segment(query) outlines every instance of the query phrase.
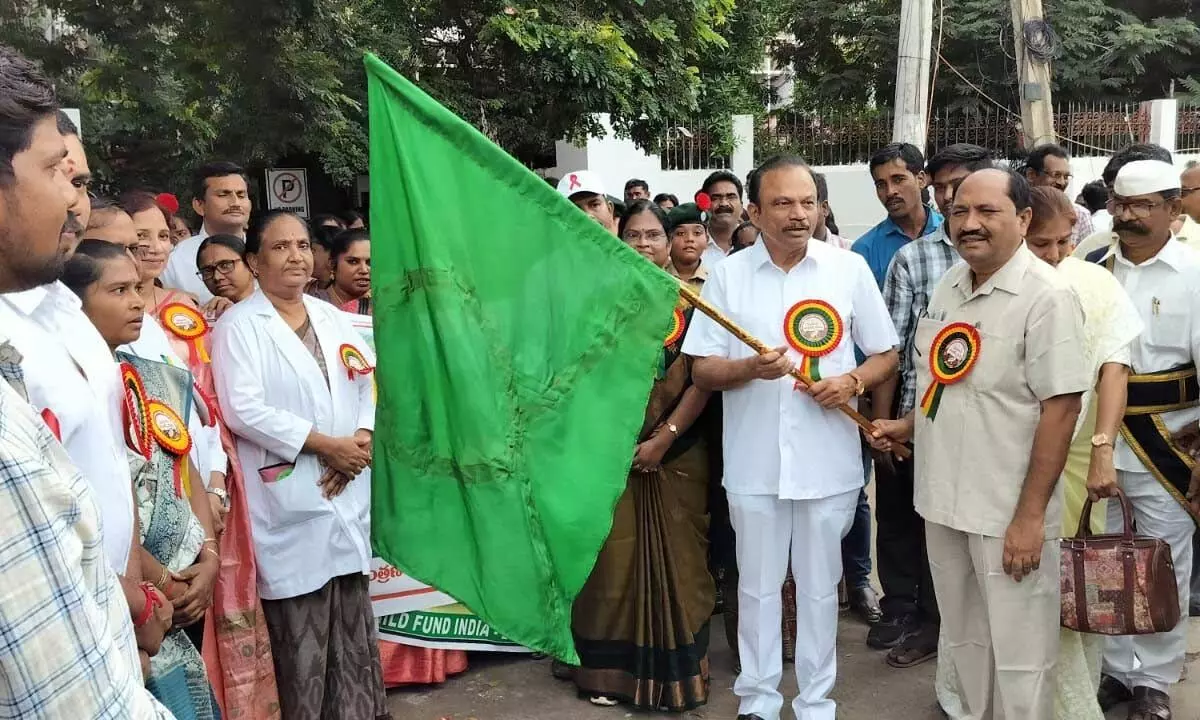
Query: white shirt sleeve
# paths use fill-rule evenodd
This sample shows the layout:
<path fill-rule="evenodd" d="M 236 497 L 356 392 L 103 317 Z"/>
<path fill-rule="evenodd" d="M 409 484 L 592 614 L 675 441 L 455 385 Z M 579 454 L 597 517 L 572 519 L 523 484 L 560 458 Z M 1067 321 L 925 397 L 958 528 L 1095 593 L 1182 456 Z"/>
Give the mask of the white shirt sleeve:
<path fill-rule="evenodd" d="M 733 336 L 709 317 L 697 309 L 693 312 L 681 352 L 694 357 L 713 357 L 730 358 L 732 354 L 732 346 Z M 724 290 L 725 274 L 719 267 L 711 272 L 702 290 L 701 297 L 722 312 L 729 312 Z"/>
<path fill-rule="evenodd" d="M 855 265 L 855 274 L 856 280 L 853 297 L 853 317 L 851 325 L 851 333 L 855 344 L 867 356 L 880 354 L 900 344 L 897 332 L 886 304 L 871 272 L 864 259 L 856 254 L 852 259 Z"/>

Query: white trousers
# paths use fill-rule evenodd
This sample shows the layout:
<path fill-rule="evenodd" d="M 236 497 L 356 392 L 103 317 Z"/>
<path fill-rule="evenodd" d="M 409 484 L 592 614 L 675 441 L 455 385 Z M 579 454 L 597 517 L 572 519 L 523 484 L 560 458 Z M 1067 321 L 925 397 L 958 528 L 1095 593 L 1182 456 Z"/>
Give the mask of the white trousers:
<path fill-rule="evenodd" d="M 1054 671 L 1058 656 L 1060 635 L 1059 540 L 1045 541 L 1039 570 L 1017 582 L 1003 571 L 1003 539 L 961 532 L 939 524 L 926 522 L 927 548 L 940 615 L 944 654 L 939 655 L 938 664 L 951 663 L 958 678 L 963 718 L 971 720 L 1052 720 L 1054 715 Z"/>
<path fill-rule="evenodd" d="M 1118 482 L 1132 504 L 1137 534 L 1163 540 L 1170 545 L 1178 589 L 1182 620 L 1172 631 L 1150 635 L 1113 637 L 1108 640 L 1103 659 L 1103 672 L 1119 680 L 1130 688 L 1142 686 L 1168 693 L 1170 685 L 1179 682 L 1186 655 L 1188 618 L 1195 524 L 1187 512 L 1150 473 L 1118 471 Z M 1106 533 L 1119 533 L 1123 526 L 1120 503 L 1109 500 Z"/>
<path fill-rule="evenodd" d="M 734 693 L 740 697 L 739 714 L 755 714 L 766 720 L 779 720 L 784 700 L 778 689 L 782 674 L 782 588 L 790 560 L 796 586 L 796 617 L 795 670 L 799 691 L 792 705 L 797 720 L 834 720 L 836 703 L 827 697 L 836 677 L 836 643 L 838 616 L 837 585 L 842 573 L 841 540 L 850 530 L 859 494 L 858 489 L 832 497 L 813 500 L 782 500 L 774 496 L 728 494 L 731 520 L 736 534 L 736 557 L 739 574 L 738 597 L 738 646 L 742 669 L 734 684 Z"/>

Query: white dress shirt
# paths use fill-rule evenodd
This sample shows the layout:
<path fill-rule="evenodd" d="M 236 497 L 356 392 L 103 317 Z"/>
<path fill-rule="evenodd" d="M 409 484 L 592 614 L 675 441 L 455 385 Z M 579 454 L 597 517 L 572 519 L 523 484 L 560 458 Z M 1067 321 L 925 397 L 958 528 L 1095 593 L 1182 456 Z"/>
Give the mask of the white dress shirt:
<path fill-rule="evenodd" d="M 191 293 L 197 297 L 201 305 L 208 303 L 214 297 L 198 274 L 197 256 L 200 245 L 209 234 L 203 225 L 198 234 L 179 243 L 170 253 L 166 267 L 159 278 L 163 286 Z"/>
<path fill-rule="evenodd" d="M 707 266 L 710 271 L 714 268 L 728 257 L 730 253 L 728 253 L 718 245 L 715 239 L 714 240 L 710 234 L 707 245 L 701 256 L 701 263 Z"/>
<path fill-rule="evenodd" d="M 93 490 L 101 511 L 105 555 L 115 573 L 125 574 L 133 538 L 134 520 L 132 486 L 124 440 L 121 381 L 117 364 L 107 344 L 82 310 L 78 297 L 59 282 L 22 292 L 0 295 L 0 323 L 16 349 L 23 355 L 22 366 L 30 401 L 39 412 L 47 410 L 55 417 L 66 452 Z"/>
<path fill-rule="evenodd" d="M 1134 265 L 1124 257 L 1118 244 L 1104 257 L 1115 256 L 1113 273 L 1133 302 L 1146 328 L 1132 344 L 1132 373 L 1141 374 L 1163 371 L 1200 360 L 1200 255 L 1172 238 L 1155 257 L 1139 265 Z M 1117 439 L 1114 465 L 1119 470 L 1135 472 L 1149 472 L 1122 437 Z M 1168 430 L 1173 433 L 1200 420 L 1200 406 L 1163 414 L 1162 418 Z"/>
<path fill-rule="evenodd" d="M 775 495 L 782 499 L 819 499 L 855 490 L 862 487 L 863 472 L 858 427 L 838 410 L 824 410 L 806 393 L 795 390 L 792 377 L 769 381 L 756 380 L 723 394 L 723 420 L 725 471 L 724 486 L 729 493 Z M 773 347 L 785 346 L 784 319 L 789 309 L 802 300 L 819 299 L 834 305 L 846 328 L 841 342 L 831 353 L 818 359 L 821 378 L 833 377 L 856 369 L 855 344 L 868 355 L 883 353 L 900 343 L 871 271 L 861 256 L 819 241 L 809 241 L 806 258 L 786 273 L 773 263 L 762 241 L 711 268 L 702 296 L 758 339 Z M 695 314 L 682 351 L 696 357 L 718 357 L 735 360 L 752 356 L 755 352 L 702 313 Z M 790 349 L 791 358 L 799 364 L 802 356 Z"/>
<path fill-rule="evenodd" d="M 195 410 L 186 419 L 193 440 L 190 458 L 201 475 L 205 488 L 211 483 L 211 472 L 227 473 L 228 459 L 221 444 L 219 428 L 215 426 L 206 426 L 200 416 L 200 408 L 204 407 L 204 401 L 199 390 L 193 387 L 193 406 Z M 140 339 L 119 349 L 145 359 L 162 362 L 177 368 L 188 370 L 188 365 L 174 350 L 165 332 L 151 315 L 145 314 Z"/>

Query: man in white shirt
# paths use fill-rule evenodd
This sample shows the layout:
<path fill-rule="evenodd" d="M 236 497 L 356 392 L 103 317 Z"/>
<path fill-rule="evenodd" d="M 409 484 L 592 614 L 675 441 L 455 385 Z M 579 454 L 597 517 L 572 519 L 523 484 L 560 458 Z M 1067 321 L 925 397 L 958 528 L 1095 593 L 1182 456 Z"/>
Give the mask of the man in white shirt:
<path fill-rule="evenodd" d="M 781 589 L 790 561 L 798 590 L 795 668 L 799 691 L 792 708 L 801 720 L 833 720 L 836 706 L 827 696 L 836 676 L 837 584 L 842 572 L 840 542 L 851 526 L 864 474 L 856 424 L 836 410 L 896 371 L 898 338 L 867 263 L 853 253 L 810 239 L 822 212 L 811 170 L 799 157 L 775 157 L 752 174 L 749 211 L 764 240 L 728 258 L 710 270 L 703 297 L 776 350 L 759 356 L 706 317 L 697 314 L 682 350 L 696 358 L 694 380 L 703 389 L 723 392 L 725 484 L 737 540 L 740 674 L 733 689 L 741 698 L 739 719 L 778 720 L 784 699 L 777 689 L 782 673 L 781 640 Z M 787 376 L 797 363 L 813 383 L 807 392 Z M 855 344 L 869 357 L 856 367 Z"/>
<path fill-rule="evenodd" d="M 1171 547 L 1181 609 L 1186 618 L 1190 591 L 1195 522 L 1200 516 L 1200 471 L 1188 450 L 1194 449 L 1200 434 L 1200 394 L 1196 382 L 1196 363 L 1200 356 L 1200 257 L 1173 238 L 1169 226 L 1181 210 L 1179 174 L 1170 163 L 1154 160 L 1125 163 L 1114 181 L 1109 207 L 1120 243 L 1090 253 L 1087 259 L 1107 267 L 1125 288 L 1140 313 L 1146 329 L 1133 344 L 1127 408 L 1114 456 L 1119 484 L 1133 506 L 1138 534 L 1165 540 Z M 1102 710 L 1132 699 L 1131 717 L 1170 717 L 1169 687 L 1179 681 L 1185 660 L 1188 623 L 1184 619 L 1171 632 L 1109 639 L 1104 657 L 1100 699 Z M 1123 525 L 1119 503 L 1109 503 L 1108 531 L 1115 531 Z"/>
<path fill-rule="evenodd" d="M 202 226 L 197 235 L 178 244 L 170 254 L 167 265 L 160 279 L 164 287 L 186 291 L 196 296 L 203 306 L 214 298 L 198 275 L 197 253 L 203 240 L 210 235 L 225 234 L 243 237 L 252 206 L 248 193 L 247 177 L 242 167 L 230 162 L 218 161 L 204 164 L 194 172 L 192 208 L 202 220 Z"/>
<path fill-rule="evenodd" d="M 0 323 L 0 523 L 5 537 L 0 546 L 0 616 L 4 618 L 4 652 L 0 653 L 0 715 L 7 717 L 137 718 L 172 717 L 144 690 L 129 604 L 104 553 L 104 526 L 93 490 L 81 478 L 49 430 L 52 424 L 31 409 L 21 355 L 6 338 L 12 323 Z M 63 171 L 68 151 L 56 123 L 57 104 L 50 83 L 30 62 L 9 47 L 0 47 L 0 177 L 0 293 L 18 293 L 56 282 L 70 253 L 72 239 L 63 231 L 78 194 Z M 149 595 L 133 588 L 153 614 Z"/>
<path fill-rule="evenodd" d="M 1181 194 L 1183 226 L 1177 234 L 1176 238 L 1193 248 L 1200 250 L 1200 164 L 1195 161 L 1191 161 L 1181 175 Z"/>
<path fill-rule="evenodd" d="M 743 186 L 741 180 L 732 172 L 721 170 L 710 174 L 703 184 L 701 191 L 708 195 L 711 201 L 711 217 L 709 229 L 709 244 L 702 256 L 702 263 L 711 270 L 733 252 L 733 234 L 742 221 L 743 207 Z"/>
<path fill-rule="evenodd" d="M 1173 162 L 1171 152 L 1158 145 L 1152 144 L 1133 144 L 1122 149 L 1112 156 L 1102 172 L 1102 180 L 1111 195 L 1112 188 L 1119 171 L 1128 163 L 1141 160 L 1156 160 L 1168 163 Z M 1108 248 L 1116 243 L 1116 237 L 1113 231 L 1113 219 L 1107 207 L 1093 218 L 1094 233 L 1078 243 L 1073 253 L 1074 257 L 1084 259 L 1091 253 L 1101 248 Z"/>

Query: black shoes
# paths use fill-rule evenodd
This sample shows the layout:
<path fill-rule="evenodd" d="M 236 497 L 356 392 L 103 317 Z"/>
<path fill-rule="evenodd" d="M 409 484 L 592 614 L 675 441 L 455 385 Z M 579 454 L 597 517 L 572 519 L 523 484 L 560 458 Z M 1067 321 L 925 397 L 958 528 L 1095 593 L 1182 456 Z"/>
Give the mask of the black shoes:
<path fill-rule="evenodd" d="M 850 609 L 868 624 L 873 625 L 879 623 L 882 618 L 882 612 L 877 595 L 872 587 L 867 586 L 860 588 L 854 589 L 849 592 L 849 599 Z"/>
<path fill-rule="evenodd" d="M 882 650 L 889 650 L 899 645 L 909 637 L 919 632 L 920 625 L 915 614 L 906 614 L 890 616 L 871 626 L 867 636 L 867 645 L 873 649 Z"/>

